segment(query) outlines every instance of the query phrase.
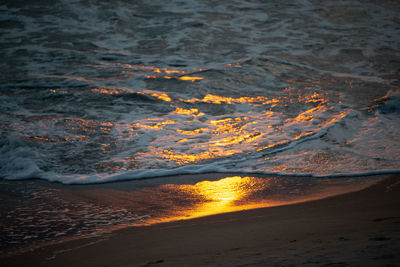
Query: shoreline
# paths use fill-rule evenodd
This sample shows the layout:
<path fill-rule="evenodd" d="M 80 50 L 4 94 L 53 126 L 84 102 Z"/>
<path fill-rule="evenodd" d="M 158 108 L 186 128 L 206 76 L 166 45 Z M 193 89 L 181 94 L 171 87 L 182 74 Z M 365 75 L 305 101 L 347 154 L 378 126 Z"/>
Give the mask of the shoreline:
<path fill-rule="evenodd" d="M 32 178 L 10 179 L 0 177 L 0 181 L 2 180 L 14 182 L 23 181 L 42 181 L 49 184 L 77 187 L 82 186 L 94 186 L 98 185 L 100 186 L 105 185 L 146 181 L 152 180 L 165 179 L 181 177 L 201 177 L 210 175 L 216 179 L 228 176 L 245 176 L 268 177 L 297 178 L 331 179 L 335 179 L 369 177 L 396 175 L 400 175 L 400 169 L 396 170 L 388 170 L 353 173 L 344 173 L 324 175 L 311 174 L 307 173 L 295 174 L 270 173 L 262 172 L 237 171 L 227 172 L 210 171 L 189 173 L 191 172 L 185 172 L 177 174 L 175 173 L 162 175 L 146 176 L 135 178 L 127 178 L 112 180 L 105 179 L 98 182 L 90 182 L 80 183 L 75 181 L 70 183 L 65 183 L 60 180 L 50 180 L 46 178 Z"/>
<path fill-rule="evenodd" d="M 226 213 L 179 221 L 155 224 L 150 226 L 126 228 L 102 235 L 98 237 L 75 240 L 39 248 L 25 254 L 4 258 L 5 266 L 16 266 L 25 264 L 47 266 L 146 266 L 156 264 L 162 266 L 213 265 L 232 266 L 240 265 L 265 266 L 303 264 L 319 266 L 325 264 L 382 266 L 399 262 L 400 246 L 400 175 L 392 175 L 373 185 L 359 191 L 333 196 L 327 198 L 294 204 Z"/>

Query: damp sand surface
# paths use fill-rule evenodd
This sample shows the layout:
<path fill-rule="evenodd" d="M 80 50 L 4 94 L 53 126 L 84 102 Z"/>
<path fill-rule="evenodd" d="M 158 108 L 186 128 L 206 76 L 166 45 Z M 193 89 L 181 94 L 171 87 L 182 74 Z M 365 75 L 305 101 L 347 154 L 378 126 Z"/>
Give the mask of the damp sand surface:
<path fill-rule="evenodd" d="M 130 226 L 143 226 L 207 216 L 217 214 L 266 207 L 284 205 L 319 199 L 338 194 L 359 190 L 379 181 L 383 176 L 373 176 L 338 178 L 295 177 L 270 175 L 255 175 L 232 173 L 207 173 L 195 175 L 183 175 L 89 185 L 67 185 L 40 180 L 25 180 L 17 181 L 1 180 L 0 195 L 1 204 L 0 215 L 1 226 L 0 233 L 1 239 L 0 256 L 7 256 L 24 253 L 35 248 L 68 240 L 96 236 Z"/>
<path fill-rule="evenodd" d="M 165 266 L 240 266 L 244 265 L 257 266 L 277 266 L 300 265 L 315 266 L 328 265 L 353 266 L 394 266 L 399 262 L 400 242 L 400 175 L 394 175 L 362 190 L 311 201 L 288 205 L 255 209 L 164 223 L 160 223 L 142 227 L 131 227 L 88 238 L 79 239 L 43 247 L 20 255 L 3 258 L 4 266 L 19 266 L 29 264 L 44 266 L 146 266 L 154 265 Z"/>

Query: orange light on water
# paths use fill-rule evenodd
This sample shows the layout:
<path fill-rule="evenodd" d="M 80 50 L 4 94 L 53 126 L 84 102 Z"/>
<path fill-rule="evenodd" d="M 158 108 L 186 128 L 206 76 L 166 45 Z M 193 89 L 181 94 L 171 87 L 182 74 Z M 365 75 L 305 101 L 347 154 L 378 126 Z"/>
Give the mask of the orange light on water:
<path fill-rule="evenodd" d="M 189 199 L 198 199 L 197 203 L 183 210 L 179 211 L 179 207 L 176 208 L 178 211 L 175 217 L 171 217 L 165 220 L 166 221 L 193 218 L 241 210 L 270 206 L 277 203 L 271 203 L 264 201 L 250 201 L 248 198 L 254 193 L 265 189 L 269 187 L 270 181 L 269 179 L 265 179 L 253 177 L 245 177 L 236 176 L 232 177 L 228 177 L 217 181 L 204 181 L 191 185 L 171 185 L 173 184 L 162 186 L 167 190 L 185 193 Z"/>
<path fill-rule="evenodd" d="M 219 104 L 241 104 L 250 103 L 255 110 L 242 107 L 245 113 L 239 113 L 247 116 L 238 116 L 237 113 L 223 115 L 206 116 L 196 108 L 183 108 L 172 105 L 176 109 L 164 117 L 165 122 L 160 118 L 150 118 L 131 124 L 140 135 L 140 129 L 145 132 L 161 130 L 162 134 L 156 136 L 148 150 L 138 154 L 138 159 L 155 158 L 162 164 L 166 162 L 172 166 L 180 166 L 190 163 L 195 163 L 234 155 L 284 147 L 293 141 L 313 135 L 322 128 L 338 120 L 339 116 L 334 116 L 333 120 L 324 119 L 324 114 L 333 108 L 327 105 L 328 99 L 316 92 L 311 92 L 305 96 L 300 96 L 289 88 L 286 95 L 279 98 L 273 98 L 261 96 L 249 97 L 230 97 L 207 94 L 201 99 L 195 98 L 187 100 L 180 99 L 181 102 L 196 103 L 201 102 Z M 290 110 L 289 116 L 280 116 L 279 112 L 269 108 L 278 103 L 286 105 L 299 102 L 311 104 L 301 106 L 302 108 L 307 107 L 305 111 Z M 146 90 L 143 94 L 153 96 L 168 102 L 173 102 L 167 94 L 156 91 Z M 266 108 L 260 105 L 271 104 Z M 167 73 L 161 69 L 162 74 Z M 190 107 L 194 105 L 186 105 Z"/>
<path fill-rule="evenodd" d="M 216 126 L 218 127 L 211 132 L 216 135 L 222 134 L 233 133 L 238 133 L 242 132 L 242 129 L 248 119 L 247 117 L 242 117 L 240 118 L 229 118 L 218 120 L 214 120 L 210 121 L 211 126 L 212 125 Z"/>
<path fill-rule="evenodd" d="M 35 140 L 43 142 L 47 142 L 52 141 L 51 139 L 44 137 L 37 136 L 33 136 L 32 139 L 36 139 Z"/>
<path fill-rule="evenodd" d="M 165 150 L 158 154 L 164 158 L 166 158 L 175 162 L 181 165 L 189 163 L 193 163 L 205 160 L 212 159 L 225 156 L 229 156 L 235 154 L 235 152 L 230 150 L 225 149 L 216 147 L 216 148 L 202 152 L 194 154 L 180 153 L 174 153 L 173 151 L 169 150 Z"/>
<path fill-rule="evenodd" d="M 177 73 L 184 73 L 184 71 L 174 70 L 170 70 L 164 69 L 164 72 L 168 74 Z"/>
<path fill-rule="evenodd" d="M 277 103 L 280 101 L 277 99 L 273 98 L 269 98 L 261 96 L 255 97 L 242 97 L 236 98 L 221 96 L 209 94 L 208 94 L 202 98 L 204 99 L 193 98 L 195 99 L 184 100 L 182 101 L 190 103 L 199 102 L 218 104 L 223 104 L 221 103 L 230 104 L 242 104 L 249 103 L 270 104 Z"/>
<path fill-rule="evenodd" d="M 198 77 L 186 76 L 182 76 L 178 78 L 181 80 L 186 81 L 190 81 L 194 82 L 195 81 L 205 79 L 202 77 Z"/>
<path fill-rule="evenodd" d="M 180 114 L 186 115 L 190 115 L 195 117 L 205 115 L 205 114 L 201 112 L 200 113 L 198 109 L 187 109 L 179 108 L 180 107 L 176 108 L 175 113 Z"/>
<path fill-rule="evenodd" d="M 305 100 L 306 103 L 317 103 L 324 104 L 328 103 L 328 101 L 323 95 L 316 92 L 314 92 L 313 95 Z"/>
<path fill-rule="evenodd" d="M 157 75 L 147 75 L 146 78 L 149 79 L 176 79 L 184 81 L 189 81 L 193 82 L 204 79 L 203 77 L 185 76 L 181 76 L 188 72 L 181 70 L 171 70 L 164 68 L 162 69 L 158 68 L 154 68 L 153 71 Z M 171 76 L 174 75 L 176 76 Z"/>
<path fill-rule="evenodd" d="M 164 93 L 158 94 L 160 93 L 152 93 L 151 96 L 152 96 L 165 101 L 167 102 L 171 102 L 172 101 L 170 97 L 166 94 Z"/>
<path fill-rule="evenodd" d="M 184 81 L 189 81 L 193 82 L 204 79 L 203 77 L 184 76 L 176 77 L 178 76 L 159 76 L 147 75 L 146 78 L 149 79 L 178 79 Z"/>
<path fill-rule="evenodd" d="M 199 133 L 207 132 L 209 130 L 206 128 L 198 128 L 200 129 L 190 130 L 185 130 L 177 129 L 176 131 L 182 134 L 189 135 L 195 135 Z"/>
<path fill-rule="evenodd" d="M 312 108 L 303 112 L 297 116 L 294 120 L 296 122 L 301 122 L 312 121 L 314 117 L 315 116 L 311 113 L 318 111 L 320 111 L 326 106 L 324 106 L 321 105 L 314 108 Z"/>
<path fill-rule="evenodd" d="M 248 194 L 252 192 L 260 190 L 266 187 L 264 185 L 258 184 L 254 181 L 251 181 L 256 178 L 235 176 L 233 177 L 229 177 L 216 181 L 203 181 L 198 183 L 193 186 L 197 192 L 204 196 L 208 200 L 224 202 L 231 202 L 235 200 L 239 200 Z"/>
<path fill-rule="evenodd" d="M 212 154 L 207 151 L 203 153 L 197 154 L 196 155 L 183 153 L 184 154 L 178 154 L 173 152 L 169 150 L 164 150 L 159 154 L 163 157 L 182 165 L 182 164 L 198 162 L 207 159 L 215 158 Z"/>
<path fill-rule="evenodd" d="M 159 129 L 163 128 L 164 125 L 173 124 L 175 124 L 175 121 L 171 120 L 166 120 L 168 121 L 158 122 L 160 123 L 151 124 L 137 123 L 133 124 L 133 127 L 141 128 L 146 129 Z"/>
<path fill-rule="evenodd" d="M 341 112 L 341 113 L 336 116 L 337 117 L 332 118 L 326 122 L 327 125 L 331 124 L 347 116 L 347 114 L 345 112 Z"/>
<path fill-rule="evenodd" d="M 250 142 L 262 136 L 263 135 L 259 133 L 255 133 L 253 134 L 247 134 L 243 135 L 233 136 L 228 137 L 213 141 L 206 145 L 204 146 L 228 146 L 242 143 L 243 142 Z"/>
<path fill-rule="evenodd" d="M 92 89 L 93 92 L 96 92 L 102 94 L 117 95 L 123 93 L 123 90 L 115 89 L 96 88 Z"/>

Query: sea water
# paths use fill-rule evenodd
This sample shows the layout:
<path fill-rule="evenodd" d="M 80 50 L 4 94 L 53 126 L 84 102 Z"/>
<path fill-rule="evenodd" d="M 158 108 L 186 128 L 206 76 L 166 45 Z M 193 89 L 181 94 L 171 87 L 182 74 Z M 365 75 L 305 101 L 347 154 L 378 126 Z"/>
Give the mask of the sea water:
<path fill-rule="evenodd" d="M 86 184 L 177 175 L 216 172 L 242 173 L 247 177 L 255 174 L 329 178 L 389 173 L 398 173 L 400 169 L 400 33 L 399 6 L 396 1 L 256 1 L 157 1 L 92 1 L 88 0 L 24 1 L 5 1 L 0 3 L 0 177 L 11 180 L 37 178 L 69 184 Z M 88 208 L 70 207 L 70 211 L 108 214 L 104 207 Z M 61 203 L 58 214 L 70 214 Z M 41 192 L 40 199 L 46 199 L 47 193 Z M 21 232 L 18 241 L 28 236 Z M 111 212 L 125 213 L 124 209 L 118 209 Z M 39 212 L 48 212 L 45 204 Z M 137 218 L 132 214 L 125 218 Z"/>
<path fill-rule="evenodd" d="M 58 1 L 53 2 L 43 1 L 6 1 L 0 6 L 1 26 L 0 143 L 0 176 L 9 179 L 40 178 L 67 183 L 90 183 L 188 173 L 217 172 L 234 172 L 326 176 L 397 172 L 400 168 L 400 95 L 399 91 L 400 43 L 399 6 L 389 1 L 293 1 L 286 3 L 271 1 L 115 1 Z"/>

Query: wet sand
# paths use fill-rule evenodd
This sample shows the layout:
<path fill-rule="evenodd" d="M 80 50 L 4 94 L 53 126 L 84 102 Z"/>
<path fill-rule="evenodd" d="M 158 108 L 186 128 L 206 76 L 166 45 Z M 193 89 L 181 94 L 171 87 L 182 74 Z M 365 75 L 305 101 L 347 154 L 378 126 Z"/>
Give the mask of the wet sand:
<path fill-rule="evenodd" d="M 400 266 L 400 175 L 392 175 L 391 177 L 360 191 L 313 201 L 290 205 L 222 214 L 182 221 L 158 224 L 146 227 L 134 227 L 113 232 L 99 237 L 82 239 L 40 248 L 27 253 L 2 260 L 2 266 L 176 266 L 240 266 L 244 265 L 257 266 L 331 266 Z"/>

